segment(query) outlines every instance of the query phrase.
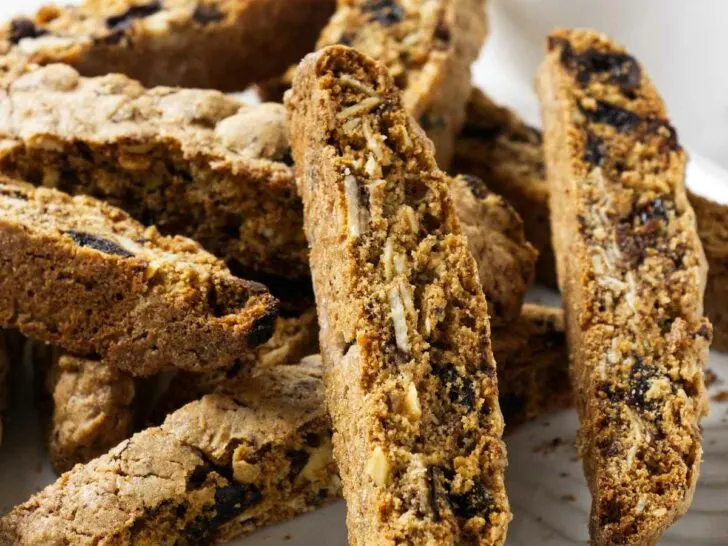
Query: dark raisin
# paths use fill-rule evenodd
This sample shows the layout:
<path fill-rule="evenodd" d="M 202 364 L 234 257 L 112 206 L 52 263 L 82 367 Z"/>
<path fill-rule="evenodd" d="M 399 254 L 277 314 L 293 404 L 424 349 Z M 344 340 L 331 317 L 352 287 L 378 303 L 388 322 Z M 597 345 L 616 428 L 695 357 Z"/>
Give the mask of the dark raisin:
<path fill-rule="evenodd" d="M 599 100 L 595 110 L 583 110 L 584 113 L 591 122 L 607 124 L 612 126 L 620 132 L 629 132 L 635 129 L 642 120 L 640 116 L 622 108 Z"/>
<path fill-rule="evenodd" d="M 473 175 L 461 175 L 460 178 L 466 182 L 472 193 L 476 198 L 480 199 L 484 199 L 491 193 L 484 181 L 478 177 Z"/>
<path fill-rule="evenodd" d="M 287 147 L 280 156 L 279 161 L 280 161 L 291 168 L 294 164 L 294 160 L 292 155 L 292 151 L 290 147 Z"/>
<path fill-rule="evenodd" d="M 361 8 L 364 13 L 371 13 L 374 20 L 384 26 L 391 26 L 401 22 L 404 18 L 404 13 L 395 0 L 367 0 Z"/>
<path fill-rule="evenodd" d="M 643 225 L 644 224 L 655 219 L 667 220 L 667 211 L 664 200 L 660 198 L 655 199 L 655 200 L 640 208 L 637 213 L 637 217 Z"/>
<path fill-rule="evenodd" d="M 290 462 L 290 469 L 289 473 L 292 478 L 297 477 L 306 465 L 310 457 L 310 455 L 307 451 L 303 450 L 293 450 L 287 452 L 287 456 Z"/>
<path fill-rule="evenodd" d="M 448 364 L 443 366 L 435 368 L 434 372 L 444 384 L 448 392 L 448 396 L 451 402 L 459 404 L 471 411 L 475 405 L 475 393 L 472 380 L 460 376 L 453 365 Z"/>
<path fill-rule="evenodd" d="M 592 74 L 608 74 L 609 81 L 619 86 L 624 90 L 633 90 L 639 87 L 641 80 L 641 68 L 635 59 L 627 54 L 613 53 L 605 53 L 590 49 L 581 54 L 574 56 L 573 61 L 577 70 L 577 79 L 581 84 L 586 84 L 590 81 Z"/>
<path fill-rule="evenodd" d="M 664 144 L 665 149 L 661 149 L 661 152 L 670 151 L 675 151 L 680 149 L 677 133 L 676 129 L 666 120 L 656 119 L 648 119 L 647 123 L 646 132 L 653 134 L 660 134 L 666 137 Z"/>
<path fill-rule="evenodd" d="M 599 520 L 601 525 L 605 525 L 617 523 L 621 522 L 621 505 L 615 500 L 609 499 L 611 500 L 606 500 L 600 503 L 600 507 L 599 514 L 600 512 Z"/>
<path fill-rule="evenodd" d="M 587 130 L 583 160 L 595 166 L 601 166 L 603 160 L 605 155 L 605 145 L 603 139 L 592 133 Z"/>
<path fill-rule="evenodd" d="M 495 510 L 495 502 L 492 496 L 481 482 L 475 482 L 469 492 L 462 494 L 457 494 L 451 493 L 449 497 L 454 514 L 459 517 L 469 519 L 476 516 L 482 516 L 487 522 L 490 514 Z"/>
<path fill-rule="evenodd" d="M 256 486 L 247 484 L 239 484 L 235 483 L 228 486 L 217 489 L 215 493 L 215 508 L 216 514 L 213 521 L 216 527 L 228 522 L 252 506 L 254 506 L 262 500 L 262 494 Z"/>
<path fill-rule="evenodd" d="M 504 395 L 499 398 L 499 404 L 505 420 L 508 421 L 520 416 L 523 414 L 527 406 L 527 401 L 525 397 L 514 394 L 507 394 L 509 395 Z"/>
<path fill-rule="evenodd" d="M 710 325 L 703 323 L 698 329 L 695 333 L 695 336 L 698 336 L 708 340 L 712 340 L 713 333 Z"/>
<path fill-rule="evenodd" d="M 451 39 L 451 32 L 449 28 L 446 23 L 441 19 L 436 26 L 434 35 L 436 39 L 441 41 L 448 45 Z"/>
<path fill-rule="evenodd" d="M 186 504 L 181 504 L 176 507 L 175 512 L 175 516 L 179 519 L 180 519 L 184 518 L 185 514 L 186 514 L 188 509 L 188 505 Z"/>
<path fill-rule="evenodd" d="M 181 530 L 181 534 L 184 541 L 183 544 L 195 545 L 209 544 L 209 540 L 216 529 L 211 528 L 211 523 L 201 516 L 197 516 L 193 521 L 189 523 Z"/>
<path fill-rule="evenodd" d="M 208 476 L 212 470 L 210 466 L 204 463 L 203 463 L 196 466 L 187 481 L 188 490 L 200 489 L 206 481 Z"/>
<path fill-rule="evenodd" d="M 250 348 L 256 347 L 268 341 L 273 335 L 277 313 L 269 313 L 258 320 L 247 335 L 247 343 Z"/>
<path fill-rule="evenodd" d="M 36 38 L 47 34 L 47 31 L 41 29 L 35 25 L 33 21 L 27 18 L 18 18 L 11 21 L 10 30 L 10 41 L 13 45 L 19 43 L 22 39 L 29 38 Z"/>
<path fill-rule="evenodd" d="M 555 37 L 549 36 L 547 43 L 547 47 L 550 52 L 559 47 L 563 48 L 562 49 L 562 63 L 563 61 L 563 57 L 564 55 L 563 50 L 567 50 L 571 51 L 571 46 L 569 42 L 565 39 L 560 37 Z"/>
<path fill-rule="evenodd" d="M 108 17 L 106 21 L 107 28 L 110 30 L 115 30 L 127 28 L 132 24 L 134 20 L 145 18 L 158 12 L 162 9 L 160 2 L 155 0 L 146 4 L 136 5 L 132 6 L 121 14 L 114 16 Z"/>
<path fill-rule="evenodd" d="M 209 4 L 198 4 L 193 13 L 193 20 L 202 25 L 206 25 L 214 22 L 218 22 L 224 19 L 224 15 L 217 6 Z"/>
<path fill-rule="evenodd" d="M 655 369 L 647 367 L 642 359 L 637 358 L 630 372 L 628 399 L 629 404 L 640 409 L 650 409 L 652 403 L 646 400 L 646 395 L 650 388 L 650 382 L 657 374 Z"/>
<path fill-rule="evenodd" d="M 96 41 L 103 44 L 108 45 L 117 45 L 121 43 L 124 39 L 126 37 L 126 33 L 124 29 L 118 29 L 111 32 L 105 36 L 101 38 L 97 38 Z"/>
<path fill-rule="evenodd" d="M 73 241 L 80 246 L 93 249 L 107 254 L 119 256 L 125 258 L 132 257 L 133 254 L 115 243 L 91 234 L 73 230 L 65 231 L 65 234 L 70 236 Z"/>

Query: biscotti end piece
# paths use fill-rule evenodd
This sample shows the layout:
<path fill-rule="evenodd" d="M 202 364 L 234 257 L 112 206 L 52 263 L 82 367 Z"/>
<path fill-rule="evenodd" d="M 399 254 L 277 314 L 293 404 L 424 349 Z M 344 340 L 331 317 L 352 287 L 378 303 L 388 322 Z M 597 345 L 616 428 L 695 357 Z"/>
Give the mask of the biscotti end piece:
<path fill-rule="evenodd" d="M 304 224 L 311 248 L 311 263 L 319 316 L 328 408 L 334 424 L 334 456 L 340 468 L 348 510 L 349 539 L 354 544 L 442 544 L 446 543 L 503 544 L 510 513 L 502 478 L 507 460 L 501 438 L 503 423 L 498 403 L 495 363 L 491 354 L 487 308 L 473 259 L 459 225 L 449 193 L 449 180 L 436 166 L 430 143 L 403 107 L 399 92 L 385 66 L 348 47 L 334 46 L 304 58 L 287 99 L 294 157 L 301 174 L 299 184 L 304 203 Z"/>
<path fill-rule="evenodd" d="M 701 316 L 706 265 L 684 184 L 685 155 L 668 120 L 663 102 L 637 61 L 605 36 L 587 30 L 557 30 L 548 39 L 548 53 L 539 71 L 537 85 L 542 105 L 552 227 L 559 281 L 564 299 L 572 363 L 571 374 L 581 421 L 579 444 L 593 500 L 591 531 L 593 544 L 652 544 L 689 507 L 697 480 L 702 450 L 699 420 L 707 409 L 703 373 L 711 336 L 711 325 Z"/>
<path fill-rule="evenodd" d="M 298 365 L 274 367 L 265 374 L 242 382 L 228 392 L 206 396 L 171 414 L 163 425 L 145 430 L 85 466 L 77 466 L 60 479 L 0 519 L 0 543 L 22 546 L 57 544 L 90 546 L 105 542 L 112 544 L 213 544 L 252 532 L 256 528 L 306 512 L 338 497 L 340 485 L 331 457 L 330 430 L 324 405 L 320 362 L 309 358 Z"/>
<path fill-rule="evenodd" d="M 712 323 L 714 335 L 712 347 L 721 351 L 728 351 L 728 206 L 717 203 L 689 191 L 689 200 L 696 214 L 699 235 L 701 240 L 708 264 L 708 276 L 704 301 L 706 314 Z"/>
<path fill-rule="evenodd" d="M 87 197 L 70 197 L 60 192 L 19 183 L 3 178 L 0 182 L 0 244 L 6 259 L 0 263 L 0 324 L 81 355 L 99 354 L 108 364 L 136 375 L 148 375 L 164 369 L 174 368 L 199 371 L 233 366 L 242 353 L 267 341 L 272 334 L 278 304 L 262 285 L 239 279 L 231 275 L 223 263 L 189 239 L 162 237 L 155 228 L 144 228 L 120 210 Z"/>
<path fill-rule="evenodd" d="M 551 234 L 548 204 L 549 194 L 544 165 L 541 132 L 527 125 L 512 112 L 506 108 L 498 105 L 479 89 L 473 87 L 467 106 L 465 123 L 456 140 L 451 172 L 463 175 L 474 175 L 482 179 L 490 190 L 504 197 L 522 217 L 527 240 L 533 244 L 539 253 L 536 269 L 536 278 L 549 286 L 556 286 L 554 258 L 551 246 Z"/>
<path fill-rule="evenodd" d="M 296 193 L 289 144 L 285 126 L 285 109 L 279 104 L 248 105 L 216 91 L 162 87 L 148 89 L 120 73 L 96 78 L 82 78 L 74 68 L 60 64 L 43 67 L 31 66 L 0 79 L 0 117 L 0 172 L 41 186 L 52 187 L 71 194 L 87 194 L 123 209 L 145 225 L 153 224 L 164 234 L 190 237 L 234 268 L 288 277 L 308 275 L 306 244 L 302 228 L 302 206 Z"/>
<path fill-rule="evenodd" d="M 434 144 L 437 160 L 442 168 L 447 168 L 452 157 L 455 138 L 465 119 L 465 108 L 470 89 L 470 66 L 477 57 L 487 32 L 485 5 L 484 0 L 417 0 L 405 2 L 387 1 L 356 0 L 349 2 L 339 2 L 336 11 L 322 32 L 316 48 L 339 44 L 352 47 L 372 57 L 386 66 L 403 94 L 404 105 L 420 124 Z"/>
<path fill-rule="evenodd" d="M 477 265 L 479 277 L 488 305 L 491 319 L 495 322 L 509 322 L 515 320 L 520 314 L 524 296 L 533 279 L 538 252 L 525 238 L 522 218 L 502 196 L 492 192 L 481 179 L 473 175 L 460 175 L 450 180 L 450 193 L 462 231 Z"/>
<path fill-rule="evenodd" d="M 68 471 L 77 464 L 83 464 L 105 453 L 131 435 L 134 427 L 134 409 L 133 404 L 136 392 L 134 379 L 128 374 L 97 360 L 78 358 L 55 351 L 45 378 L 45 390 L 51 399 L 52 405 L 47 437 L 48 450 L 52 466 L 58 474 Z"/>
<path fill-rule="evenodd" d="M 318 34 L 334 10 L 334 0 L 208 0 L 204 2 L 144 0 L 125 0 L 121 1 L 91 0 L 79 5 L 45 5 L 32 17 L 17 17 L 0 27 L 0 53 L 26 57 L 30 62 L 41 64 L 62 63 L 71 65 L 88 77 L 120 72 L 150 85 L 164 85 L 242 91 L 255 82 L 275 76 L 313 49 Z"/>

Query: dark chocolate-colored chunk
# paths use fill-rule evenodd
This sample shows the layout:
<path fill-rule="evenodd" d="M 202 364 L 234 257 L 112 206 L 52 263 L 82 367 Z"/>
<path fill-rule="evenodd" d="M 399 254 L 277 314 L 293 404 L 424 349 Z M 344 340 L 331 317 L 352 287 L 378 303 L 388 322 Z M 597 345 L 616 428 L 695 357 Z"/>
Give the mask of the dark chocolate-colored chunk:
<path fill-rule="evenodd" d="M 646 366 L 642 359 L 638 358 L 630 371 L 629 390 L 627 400 L 632 406 L 641 409 L 649 409 L 653 404 L 646 399 L 646 395 L 651 386 L 650 382 L 656 375 L 656 370 Z"/>
<path fill-rule="evenodd" d="M 583 112 L 591 122 L 607 124 L 612 126 L 620 132 L 629 132 L 635 129 L 643 119 L 636 114 L 622 108 L 603 101 L 597 101 L 596 109 L 592 110 L 583 109 Z"/>
<path fill-rule="evenodd" d="M 637 217 L 642 224 L 646 224 L 650 221 L 655 219 L 662 220 L 667 220 L 667 209 L 663 198 L 657 198 L 639 209 L 637 212 Z"/>
<path fill-rule="evenodd" d="M 125 258 L 132 257 L 132 253 L 113 242 L 88 233 L 72 230 L 64 232 L 77 244 L 82 247 L 90 248 L 107 254 L 120 256 Z"/>
<path fill-rule="evenodd" d="M 217 527 L 231 520 L 249 508 L 262 500 L 262 493 L 255 485 L 245 484 L 231 483 L 233 484 L 217 489 L 215 493 L 215 515 L 212 523 Z"/>
<path fill-rule="evenodd" d="M 401 8 L 395 0 L 367 0 L 362 6 L 362 11 L 366 13 L 371 13 L 375 21 L 385 26 L 390 26 L 401 22 L 404 18 L 404 14 Z"/>
<path fill-rule="evenodd" d="M 206 25 L 211 23 L 218 22 L 224 19 L 224 15 L 217 6 L 209 4 L 198 4 L 193 13 L 193 20 L 202 25 Z"/>
<path fill-rule="evenodd" d="M 13 44 L 18 44 L 22 39 L 29 38 L 36 38 L 46 34 L 48 32 L 36 26 L 33 21 L 27 18 L 18 18 L 11 21 L 10 36 L 10 42 Z"/>
<path fill-rule="evenodd" d="M 461 177 L 467 184 L 474 196 L 480 199 L 484 199 L 491 193 L 484 181 L 478 177 L 473 175 L 461 175 Z"/>
<path fill-rule="evenodd" d="M 444 384 L 447 388 L 450 401 L 464 406 L 468 410 L 472 410 L 475 405 L 475 393 L 472 381 L 468 378 L 460 376 L 453 365 L 448 364 L 443 366 L 435 368 L 434 372 Z"/>
<path fill-rule="evenodd" d="M 599 166 L 601 165 L 606 153 L 604 141 L 599 137 L 590 132 L 587 131 L 583 160 L 595 166 Z"/>
<path fill-rule="evenodd" d="M 107 28 L 110 30 L 117 30 L 126 28 L 132 24 L 134 20 L 145 18 L 156 13 L 161 10 L 161 6 L 160 2 L 155 0 L 146 4 L 136 5 L 132 6 L 123 13 L 115 16 L 108 17 L 106 21 Z"/>
<path fill-rule="evenodd" d="M 451 38 L 451 32 L 449 28 L 446 23 L 441 19 L 436 26 L 434 35 L 436 39 L 449 45 Z"/>
<path fill-rule="evenodd" d="M 277 314 L 275 311 L 260 318 L 251 329 L 247 336 L 247 340 L 248 346 L 252 348 L 260 345 L 268 341 L 272 336 L 274 332 L 274 328 Z"/>
<path fill-rule="evenodd" d="M 287 147 L 280 156 L 278 160 L 291 168 L 294 164 L 294 159 L 293 161 L 292 151 L 290 147 Z"/>
<path fill-rule="evenodd" d="M 462 494 L 457 494 L 451 493 L 449 497 L 454 514 L 459 517 L 468 519 L 477 516 L 481 516 L 487 521 L 490 514 L 494 510 L 495 506 L 494 500 L 491 494 L 487 491 L 482 483 L 476 481 L 469 492 Z"/>

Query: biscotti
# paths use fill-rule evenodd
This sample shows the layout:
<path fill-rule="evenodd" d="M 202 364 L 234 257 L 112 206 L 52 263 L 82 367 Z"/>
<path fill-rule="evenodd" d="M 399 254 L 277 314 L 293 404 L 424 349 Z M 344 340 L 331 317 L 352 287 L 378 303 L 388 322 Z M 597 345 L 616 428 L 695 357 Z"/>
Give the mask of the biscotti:
<path fill-rule="evenodd" d="M 528 126 L 509 110 L 496 104 L 479 89 L 473 88 L 468 102 L 466 121 L 456 140 L 451 171 L 458 174 L 479 176 L 490 190 L 504 197 L 516 210 L 522 218 L 527 240 L 531 242 L 539 252 L 536 273 L 538 280 L 552 286 L 556 284 L 555 266 L 551 243 L 548 202 L 549 194 L 545 174 L 541 136 L 540 131 Z"/>
<path fill-rule="evenodd" d="M 155 224 L 163 234 L 185 235 L 198 241 L 209 251 L 226 260 L 231 267 L 290 277 L 308 275 L 306 246 L 302 228 L 301 204 L 296 194 L 283 106 L 268 104 L 249 106 L 218 92 L 167 88 L 146 89 L 135 81 L 118 74 L 95 78 L 84 78 L 68 65 L 56 65 L 40 68 L 27 67 L 25 73 L 1 80 L 0 104 L 0 172 L 74 194 L 82 193 L 100 198 L 123 209 L 144 224 Z"/>
<path fill-rule="evenodd" d="M 80 358 L 55 352 L 49 367 L 45 372 L 45 394 L 50 397 L 52 406 L 47 427 L 47 443 L 50 460 L 54 470 L 59 474 L 70 470 L 75 464 L 87 462 L 103 454 L 133 434 L 135 417 L 134 404 L 136 388 L 134 379 L 128 374 L 97 360 Z M 44 371 L 36 362 L 36 371 Z"/>
<path fill-rule="evenodd" d="M 636 60 L 602 34 L 579 30 L 559 30 L 549 36 L 547 55 L 538 72 L 537 86 L 543 110 L 545 155 L 550 193 L 551 220 L 558 275 L 566 312 L 567 332 L 571 354 L 571 375 L 581 423 L 578 441 L 593 498 L 591 533 L 594 545 L 618 544 L 643 545 L 656 543 L 665 529 L 689 508 L 697 480 L 702 451 L 699 421 L 707 408 L 703 372 L 711 336 L 710 323 L 702 317 L 706 266 L 693 212 L 684 189 L 685 155 L 667 118 L 663 101 Z"/>
<path fill-rule="evenodd" d="M 728 351 L 728 206 L 717 203 L 688 191 L 689 200 L 696 214 L 698 231 L 708 263 L 708 279 L 706 287 L 704 300 L 706 314 L 712 323 L 714 334 L 712 346 L 721 351 Z"/>
<path fill-rule="evenodd" d="M 17 17 L 0 28 L 0 54 L 21 55 L 33 63 L 46 64 L 61 62 L 71 65 L 87 76 L 122 73 L 150 85 L 174 85 L 220 89 L 224 91 L 241 91 L 253 83 L 277 75 L 312 49 L 319 32 L 335 8 L 333 0 L 150 0 L 88 0 L 79 6 L 44 6 L 32 17 Z"/>
<path fill-rule="evenodd" d="M 327 404 L 334 425 L 334 456 L 342 474 L 350 544 L 503 544 L 511 515 L 503 481 L 506 459 L 501 436 L 503 429 L 485 298 L 449 195 L 447 177 L 437 168 L 429 141 L 406 111 L 388 68 L 351 48 L 336 45 L 306 57 L 298 69 L 287 101 L 294 157 L 301 174 L 299 185 L 304 204 L 304 225 L 311 248 L 311 267 L 317 302 Z"/>
<path fill-rule="evenodd" d="M 353 47 L 383 63 L 392 75 L 397 86 L 402 90 L 404 106 L 418 121 L 434 144 L 436 157 L 442 169 L 448 167 L 453 151 L 454 140 L 465 119 L 465 108 L 470 90 L 470 66 L 478 56 L 487 32 L 484 0 L 415 0 L 404 2 L 381 0 L 338 0 L 336 11 L 319 37 L 317 48 L 338 44 Z"/>
<path fill-rule="evenodd" d="M 518 425 L 555 411 L 572 407 L 573 401 L 569 380 L 568 367 L 569 360 L 562 310 L 533 304 L 524 304 L 521 316 L 511 324 L 494 328 L 492 334 L 494 356 L 498 364 L 499 400 L 508 432 Z"/>
<path fill-rule="evenodd" d="M 209 395 L 176 411 L 160 426 L 147 429 L 85 466 L 78 466 L 0 520 L 0 543 L 21 546 L 60 544 L 88 546 L 104 543 L 119 545 L 146 544 L 163 545 L 216 543 L 249 533 L 259 527 L 303 513 L 338 497 L 340 484 L 331 460 L 330 431 L 322 394 L 320 364 L 305 361 L 297 365 L 276 367 L 256 378 L 240 382 L 232 392 Z"/>
<path fill-rule="evenodd" d="M 24 334 L 58 346 L 76 355 L 100 355 L 108 364 L 136 375 L 148 375 L 162 370 L 175 368 L 200 371 L 234 366 L 242 354 L 268 340 L 272 334 L 278 304 L 264 286 L 234 277 L 221 262 L 188 239 L 162 237 L 154 227 L 144 228 L 120 210 L 87 197 L 70 197 L 58 191 L 39 188 L 2 179 L 0 183 L 0 246 L 3 250 L 0 262 L 0 327 L 17 328 Z"/>

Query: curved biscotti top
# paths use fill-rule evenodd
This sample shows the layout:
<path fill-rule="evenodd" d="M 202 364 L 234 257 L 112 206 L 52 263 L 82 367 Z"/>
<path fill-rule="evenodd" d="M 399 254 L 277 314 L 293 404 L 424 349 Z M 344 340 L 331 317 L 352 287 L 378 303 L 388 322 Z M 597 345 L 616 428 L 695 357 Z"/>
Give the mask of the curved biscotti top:
<path fill-rule="evenodd" d="M 0 92 L 0 155 L 20 141 L 37 146 L 52 146 L 55 140 L 83 141 L 89 145 L 120 145 L 127 155 L 142 154 L 154 144 L 162 143 L 181 150 L 185 157 L 206 162 L 211 170 L 233 174 L 257 174 L 268 179 L 272 187 L 293 187 L 290 153 L 285 127 L 285 110 L 281 105 L 270 103 L 251 106 L 216 91 L 162 87 L 147 89 L 138 82 L 120 74 L 86 78 L 68 65 L 57 64 L 44 67 L 26 65 L 3 78 Z"/>

